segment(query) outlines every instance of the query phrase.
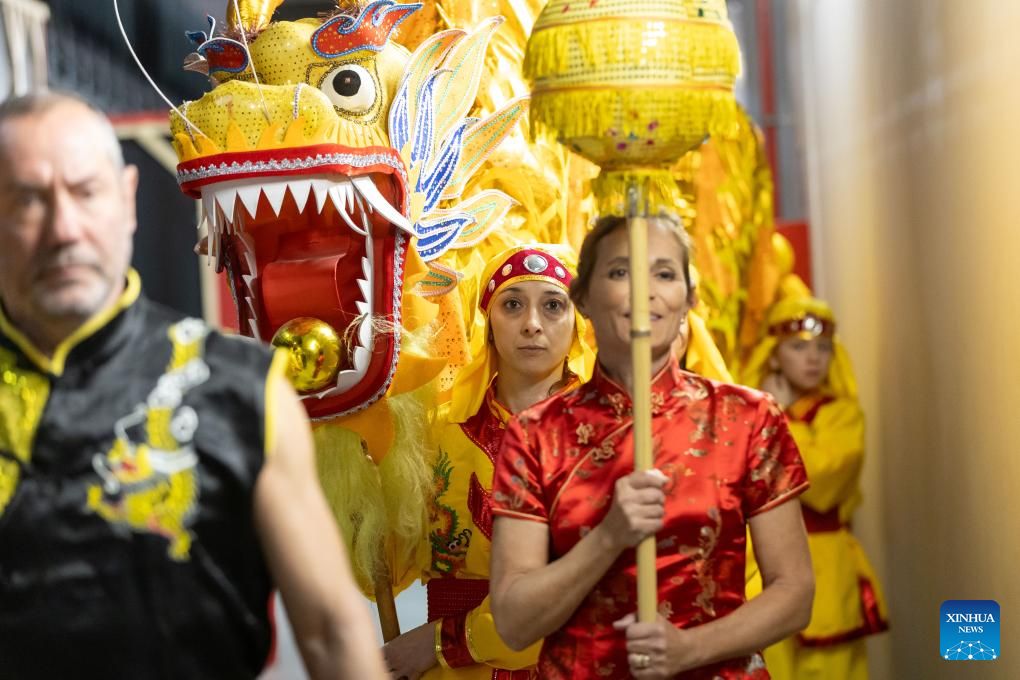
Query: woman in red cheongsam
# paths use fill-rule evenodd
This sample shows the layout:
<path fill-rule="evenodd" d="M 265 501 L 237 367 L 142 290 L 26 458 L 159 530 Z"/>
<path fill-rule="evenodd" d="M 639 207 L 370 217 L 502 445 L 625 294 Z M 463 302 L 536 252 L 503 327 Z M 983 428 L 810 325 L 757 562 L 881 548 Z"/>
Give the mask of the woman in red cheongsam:
<path fill-rule="evenodd" d="M 680 369 L 670 350 L 694 298 L 688 275 L 688 240 L 678 222 L 667 216 L 650 219 L 648 240 L 653 374 L 651 411 L 656 472 L 633 473 L 628 258 L 628 235 L 623 218 L 603 218 L 585 240 L 571 298 L 593 325 L 598 346 L 598 365 L 591 382 L 521 413 L 508 424 L 494 480 L 495 529 L 491 581 L 492 607 L 498 632 L 511 647 L 522 647 L 545 635 L 537 670 L 544 679 L 627 678 L 769 678 L 758 650 L 804 627 L 810 616 L 813 581 L 798 497 L 808 486 L 803 466 L 780 407 L 765 393 L 700 377 Z M 636 595 L 634 546 L 653 533 L 657 538 L 658 622 L 635 623 Z M 744 599 L 745 531 L 749 525 L 765 584 L 763 594 L 749 603 Z"/>

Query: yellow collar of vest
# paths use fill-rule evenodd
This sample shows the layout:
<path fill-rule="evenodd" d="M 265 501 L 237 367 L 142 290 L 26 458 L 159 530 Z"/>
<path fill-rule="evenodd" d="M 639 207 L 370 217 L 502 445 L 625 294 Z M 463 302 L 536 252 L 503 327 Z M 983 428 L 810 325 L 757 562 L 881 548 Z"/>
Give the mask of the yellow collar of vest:
<path fill-rule="evenodd" d="M 0 331 L 6 336 L 43 372 L 56 376 L 62 375 L 67 358 L 72 349 L 104 327 L 114 318 L 138 299 L 141 289 L 140 275 L 131 267 L 127 273 L 127 282 L 124 290 L 118 299 L 111 305 L 96 313 L 59 344 L 50 357 L 35 347 L 29 339 L 13 325 L 0 308 Z"/>

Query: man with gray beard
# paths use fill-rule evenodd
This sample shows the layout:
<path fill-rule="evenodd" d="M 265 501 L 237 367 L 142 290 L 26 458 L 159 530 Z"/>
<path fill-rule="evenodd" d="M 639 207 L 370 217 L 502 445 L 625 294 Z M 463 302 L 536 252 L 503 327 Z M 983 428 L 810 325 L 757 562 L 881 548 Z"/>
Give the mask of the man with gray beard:
<path fill-rule="evenodd" d="M 137 273 L 129 267 L 135 219 L 136 168 L 125 167 L 113 129 L 103 115 L 72 95 L 43 93 L 0 103 L 0 674 L 4 679 L 78 677 L 166 678 L 253 678 L 261 671 L 271 645 L 271 626 L 267 611 L 272 586 L 279 587 L 311 677 L 385 678 L 368 615 L 354 589 L 340 539 L 317 482 L 309 426 L 302 406 L 283 375 L 284 359 L 259 344 L 222 334 L 144 299 Z"/>

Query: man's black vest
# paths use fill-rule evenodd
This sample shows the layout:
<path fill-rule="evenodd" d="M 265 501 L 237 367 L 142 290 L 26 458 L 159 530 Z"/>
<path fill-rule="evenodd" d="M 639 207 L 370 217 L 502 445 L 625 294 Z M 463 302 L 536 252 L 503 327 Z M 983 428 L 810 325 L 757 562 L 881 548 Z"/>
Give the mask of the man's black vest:
<path fill-rule="evenodd" d="M 41 357 L 1 318 L 0 331 L 0 679 L 93 677 L 114 678 L 251 678 L 263 669 L 272 636 L 267 611 L 271 583 L 254 528 L 253 491 L 265 454 L 265 391 L 272 352 L 254 342 L 210 332 L 202 322 L 181 317 L 141 298 L 55 354 L 51 362 Z"/>

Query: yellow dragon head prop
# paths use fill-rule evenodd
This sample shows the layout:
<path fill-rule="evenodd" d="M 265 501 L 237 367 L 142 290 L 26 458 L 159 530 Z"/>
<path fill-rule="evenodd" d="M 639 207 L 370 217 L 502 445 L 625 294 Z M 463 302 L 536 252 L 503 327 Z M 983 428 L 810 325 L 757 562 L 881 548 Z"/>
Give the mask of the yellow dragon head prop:
<path fill-rule="evenodd" d="M 208 72 L 216 87 L 171 116 L 171 129 L 179 156 L 178 179 L 183 192 L 201 200 L 209 228 L 205 249 L 228 274 L 243 333 L 268 341 L 291 320 L 311 317 L 327 324 L 348 342 L 335 375 L 324 386 L 306 391 L 304 402 L 313 419 L 333 418 L 356 414 L 385 396 L 417 387 L 398 380 L 402 330 L 413 330 L 436 316 L 435 306 L 421 301 L 453 290 L 458 274 L 440 260 L 446 252 L 478 243 L 513 204 L 502 192 L 483 191 L 461 200 L 467 182 L 526 111 L 526 99 L 516 99 L 482 120 L 470 118 L 488 41 L 501 20 L 492 18 L 470 33 L 453 29 L 430 36 L 412 54 L 389 38 L 399 24 L 422 5 L 380 0 L 321 19 L 267 22 L 279 0 L 227 7 L 238 19 L 225 35 L 189 34 L 199 45 L 187 67 Z M 423 357 L 433 368 L 414 371 L 420 383 L 443 367 L 432 357 Z"/>

